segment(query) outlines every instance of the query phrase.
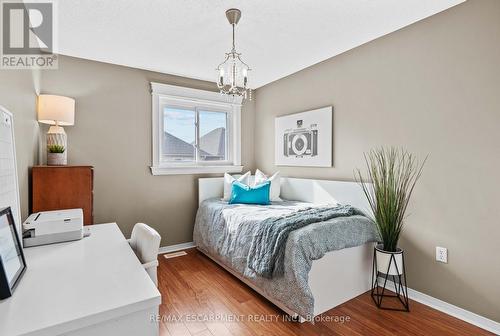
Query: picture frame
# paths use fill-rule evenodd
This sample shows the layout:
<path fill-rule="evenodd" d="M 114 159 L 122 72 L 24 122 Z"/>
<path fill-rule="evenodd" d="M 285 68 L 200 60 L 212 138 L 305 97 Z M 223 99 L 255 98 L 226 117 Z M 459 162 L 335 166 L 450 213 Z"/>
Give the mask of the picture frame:
<path fill-rule="evenodd" d="M 281 116 L 275 118 L 275 164 L 278 166 L 298 166 L 321 167 L 332 167 L 333 163 L 333 106 L 328 106 L 322 108 L 298 113 Z"/>
<path fill-rule="evenodd" d="M 17 233 L 16 224 L 12 212 L 11 207 L 7 207 L 0 210 L 0 300 L 10 297 L 19 283 L 27 268 L 26 262 L 19 236 Z"/>

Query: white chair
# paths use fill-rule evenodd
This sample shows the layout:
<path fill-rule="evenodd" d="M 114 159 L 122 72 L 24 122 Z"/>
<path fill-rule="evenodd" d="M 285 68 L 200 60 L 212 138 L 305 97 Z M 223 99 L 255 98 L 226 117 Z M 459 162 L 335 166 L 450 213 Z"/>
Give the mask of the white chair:
<path fill-rule="evenodd" d="M 136 223 L 132 232 L 131 237 L 128 241 L 131 247 L 156 286 L 157 284 L 157 274 L 158 260 L 157 260 L 161 238 L 157 231 L 143 223 Z"/>

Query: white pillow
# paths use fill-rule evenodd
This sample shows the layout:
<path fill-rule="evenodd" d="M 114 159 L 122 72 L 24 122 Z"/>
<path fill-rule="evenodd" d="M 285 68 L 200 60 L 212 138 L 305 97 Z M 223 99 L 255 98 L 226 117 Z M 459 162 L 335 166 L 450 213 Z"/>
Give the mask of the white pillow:
<path fill-rule="evenodd" d="M 230 197 L 231 197 L 232 187 L 232 183 L 237 180 L 238 181 L 244 184 L 249 185 L 249 180 L 251 173 L 249 170 L 248 172 L 242 175 L 238 178 L 236 179 L 232 176 L 227 173 L 224 174 L 224 194 L 222 200 L 225 201 L 229 201 Z"/>
<path fill-rule="evenodd" d="M 258 169 L 257 169 L 255 173 L 255 179 L 254 186 L 256 186 L 266 182 L 266 181 L 270 181 L 271 186 L 270 187 L 270 201 L 282 201 L 280 197 L 280 187 L 281 189 L 280 180 L 280 172 L 277 172 L 270 177 L 268 177 L 262 172 Z"/>

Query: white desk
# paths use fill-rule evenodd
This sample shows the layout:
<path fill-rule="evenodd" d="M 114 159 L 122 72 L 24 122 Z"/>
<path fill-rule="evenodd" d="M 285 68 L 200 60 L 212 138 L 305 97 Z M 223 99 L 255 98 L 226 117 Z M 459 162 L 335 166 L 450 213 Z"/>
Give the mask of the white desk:
<path fill-rule="evenodd" d="M 158 307 L 161 302 L 161 295 L 143 268 L 115 223 L 90 226 L 91 236 L 78 241 L 28 248 L 24 250 L 28 267 L 12 297 L 0 302 L 0 336 L 29 335 L 47 336 L 64 335 L 79 336 L 88 335 L 98 336 L 103 335 L 158 335 L 158 324 L 150 321 L 151 315 L 158 314 Z"/>

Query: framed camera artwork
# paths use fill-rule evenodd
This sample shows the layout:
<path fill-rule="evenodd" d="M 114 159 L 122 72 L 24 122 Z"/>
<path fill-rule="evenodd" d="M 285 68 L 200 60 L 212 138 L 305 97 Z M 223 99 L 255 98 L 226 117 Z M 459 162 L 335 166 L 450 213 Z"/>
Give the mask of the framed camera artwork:
<path fill-rule="evenodd" d="M 333 106 L 329 106 L 309 111 L 277 117 L 275 120 L 275 161 L 276 165 L 285 166 L 299 166 L 332 167 L 332 151 L 333 145 L 332 141 L 333 117 Z"/>

